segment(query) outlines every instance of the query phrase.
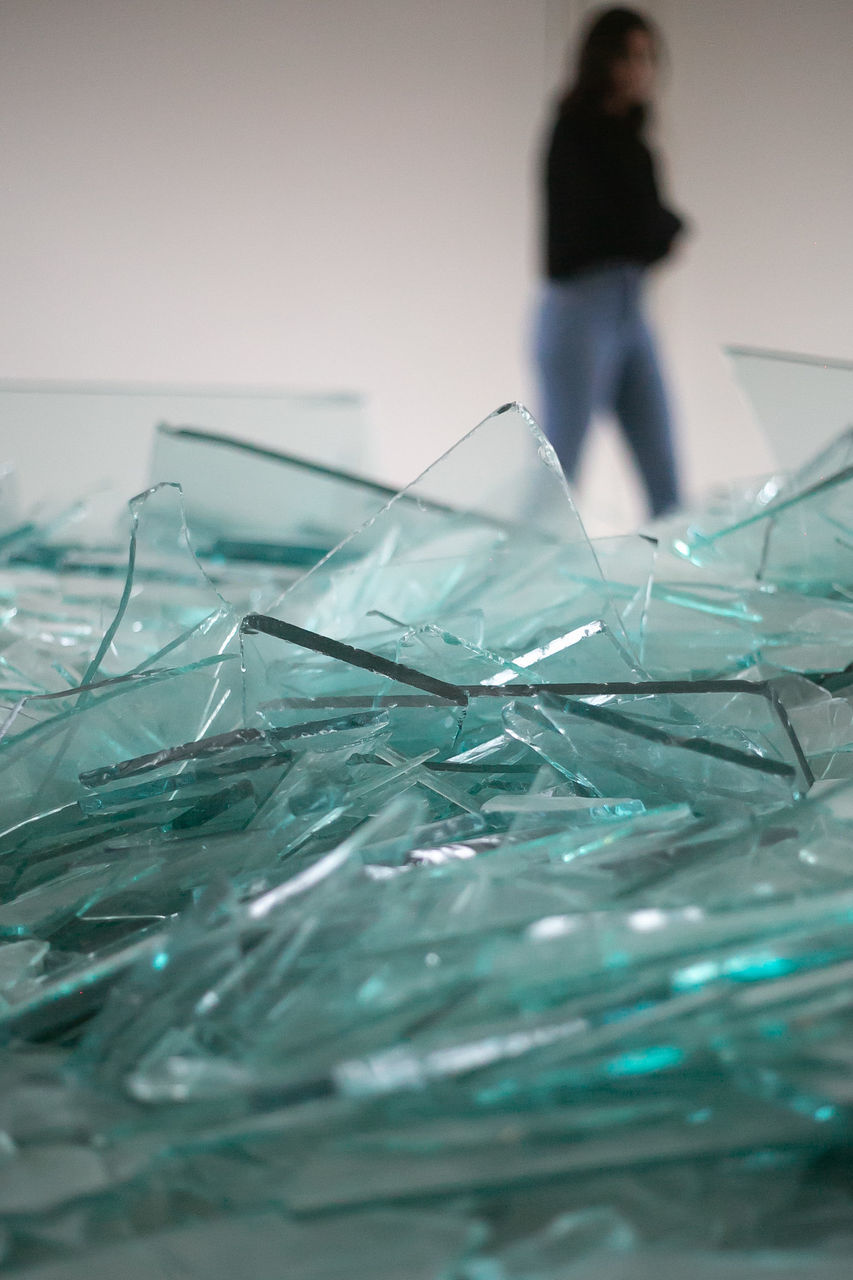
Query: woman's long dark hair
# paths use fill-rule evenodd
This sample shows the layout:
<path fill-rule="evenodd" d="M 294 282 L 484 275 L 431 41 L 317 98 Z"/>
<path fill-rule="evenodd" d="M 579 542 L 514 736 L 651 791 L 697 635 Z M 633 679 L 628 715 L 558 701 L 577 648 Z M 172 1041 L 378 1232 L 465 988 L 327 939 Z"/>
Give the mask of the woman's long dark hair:
<path fill-rule="evenodd" d="M 612 90 L 612 67 L 614 62 L 627 54 L 629 36 L 635 31 L 644 32 L 651 38 L 654 50 L 659 54 L 661 47 L 661 39 L 657 28 L 650 18 L 631 8 L 615 7 L 595 12 L 588 21 L 580 43 L 574 80 L 567 88 L 561 100 L 561 111 L 582 108 L 595 111 L 602 111 Z M 638 128 L 642 126 L 648 110 L 638 103 L 629 113 L 631 121 Z"/>

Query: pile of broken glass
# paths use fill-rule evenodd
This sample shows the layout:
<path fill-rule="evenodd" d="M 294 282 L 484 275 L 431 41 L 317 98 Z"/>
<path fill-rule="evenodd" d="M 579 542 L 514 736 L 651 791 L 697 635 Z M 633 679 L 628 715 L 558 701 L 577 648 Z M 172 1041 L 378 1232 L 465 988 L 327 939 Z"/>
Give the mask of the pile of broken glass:
<path fill-rule="evenodd" d="M 0 1245 L 6 1270 L 36 1280 L 193 1278 L 431 1280 L 581 1280 L 604 1277 L 848 1276 L 853 1224 L 853 433 L 796 472 L 736 487 L 639 535 L 589 542 L 550 448 L 524 409 L 505 406 L 403 491 L 196 430 L 159 430 L 150 489 L 132 500 L 123 524 L 96 500 L 22 520 L 7 512 L 0 548 L 2 833 L 0 837 Z"/>

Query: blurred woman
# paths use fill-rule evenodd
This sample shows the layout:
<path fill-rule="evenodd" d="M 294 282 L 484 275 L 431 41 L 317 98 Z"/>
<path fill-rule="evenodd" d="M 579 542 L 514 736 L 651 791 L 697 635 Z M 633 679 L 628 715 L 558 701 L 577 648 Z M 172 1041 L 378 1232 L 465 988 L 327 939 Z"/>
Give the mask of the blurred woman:
<path fill-rule="evenodd" d="M 660 44 L 656 28 L 649 19 L 631 8 L 610 8 L 593 16 L 581 41 L 575 78 L 562 97 L 549 137 L 544 175 L 545 283 L 535 331 L 535 354 L 539 375 L 542 424 L 570 481 L 576 477 L 581 449 L 593 414 L 609 410 L 615 415 L 632 451 L 644 483 L 652 515 L 658 516 L 677 505 L 680 497 L 668 403 L 655 344 L 643 310 L 643 287 L 647 268 L 668 256 L 684 224 L 660 199 L 653 158 L 643 135 L 652 98 Z"/>

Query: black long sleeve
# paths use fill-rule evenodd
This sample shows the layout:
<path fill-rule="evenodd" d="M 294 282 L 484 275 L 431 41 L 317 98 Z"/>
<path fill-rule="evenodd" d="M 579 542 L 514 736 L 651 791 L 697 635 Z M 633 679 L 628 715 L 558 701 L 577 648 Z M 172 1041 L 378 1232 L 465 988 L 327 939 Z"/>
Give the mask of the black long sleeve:
<path fill-rule="evenodd" d="M 665 257 L 683 224 L 680 218 L 660 201 L 653 157 L 638 132 L 630 123 L 619 118 L 577 109 L 560 113 L 551 135 L 545 164 L 546 272 L 550 278 L 565 278 L 589 268 L 623 261 L 647 266 Z"/>

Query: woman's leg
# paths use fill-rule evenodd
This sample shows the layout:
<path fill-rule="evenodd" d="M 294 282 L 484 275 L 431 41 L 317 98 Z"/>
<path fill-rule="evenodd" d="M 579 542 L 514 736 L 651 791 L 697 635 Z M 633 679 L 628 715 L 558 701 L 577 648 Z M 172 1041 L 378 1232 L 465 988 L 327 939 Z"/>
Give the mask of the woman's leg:
<path fill-rule="evenodd" d="M 552 282 L 545 286 L 535 328 L 535 356 L 539 378 L 539 419 L 544 432 L 553 446 L 569 482 L 576 478 L 582 446 L 594 411 L 605 398 L 606 370 L 610 362 L 610 348 L 600 288 L 591 287 L 588 281 Z"/>
<path fill-rule="evenodd" d="M 620 373 L 614 404 L 617 418 L 633 453 L 644 482 L 652 515 L 659 516 L 679 505 L 679 488 L 669 404 L 654 340 L 645 320 L 638 316 L 636 323 L 631 326 Z"/>

